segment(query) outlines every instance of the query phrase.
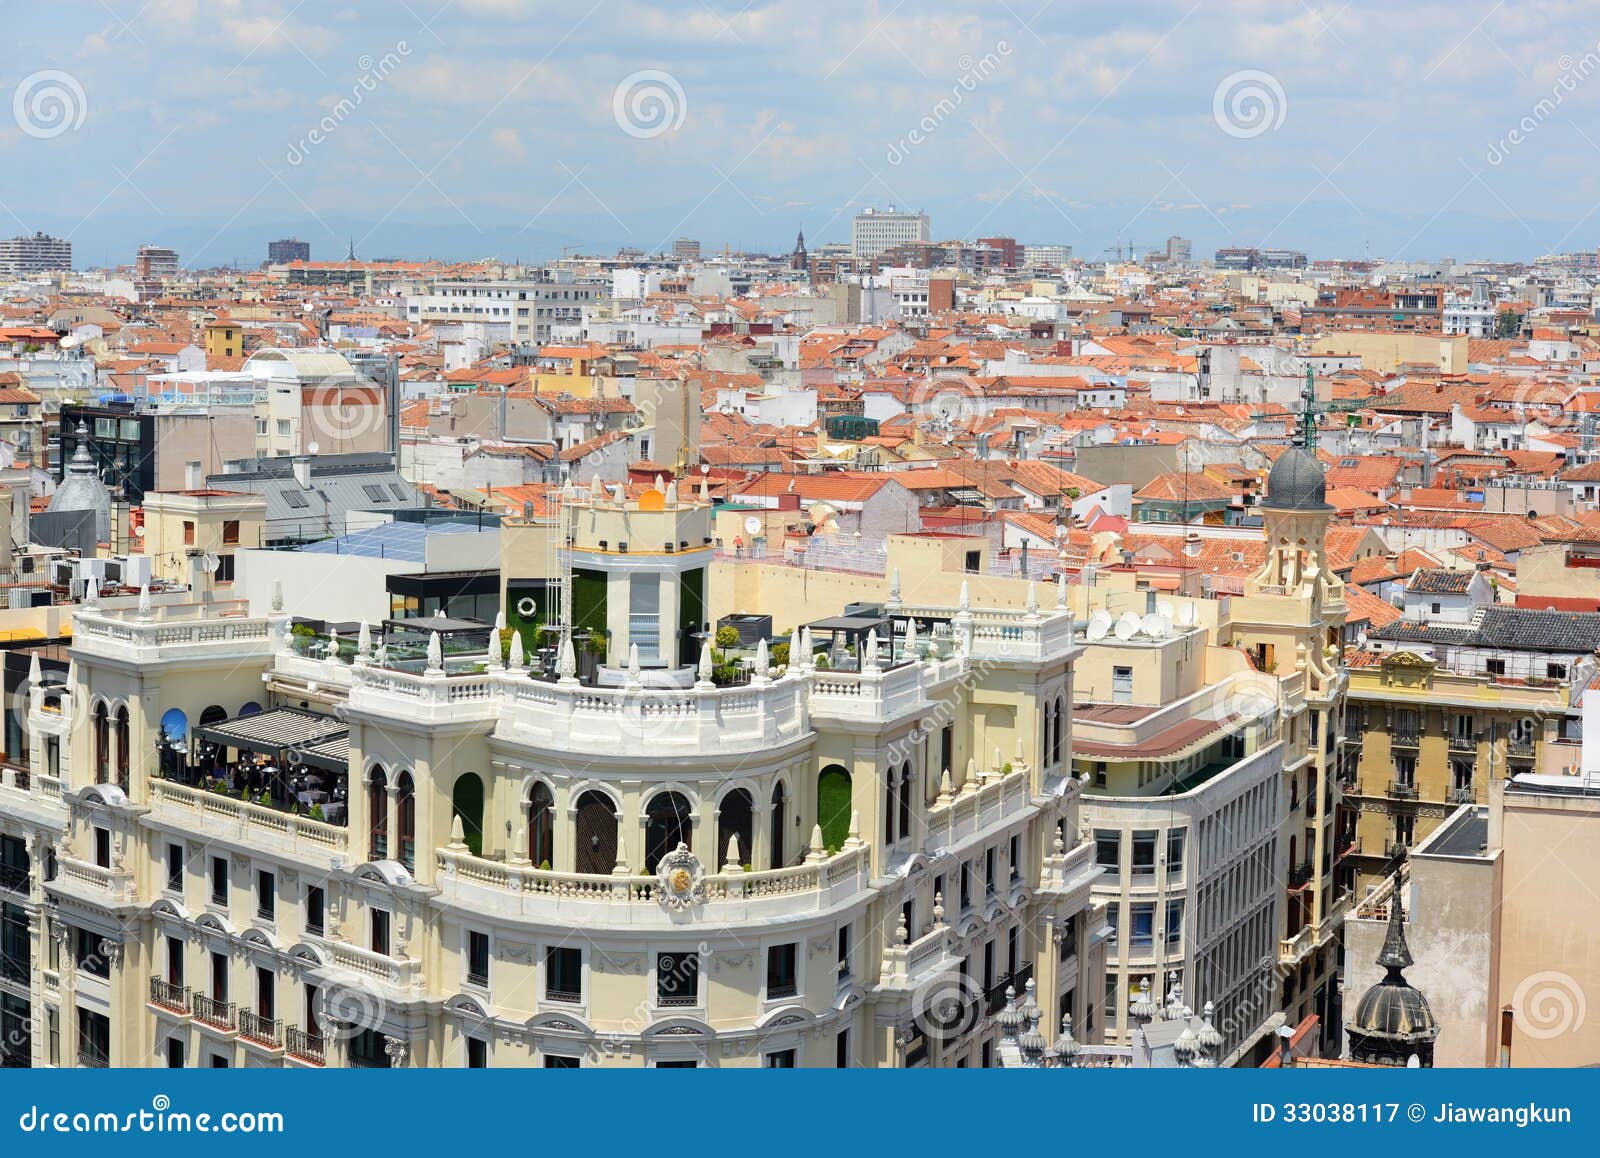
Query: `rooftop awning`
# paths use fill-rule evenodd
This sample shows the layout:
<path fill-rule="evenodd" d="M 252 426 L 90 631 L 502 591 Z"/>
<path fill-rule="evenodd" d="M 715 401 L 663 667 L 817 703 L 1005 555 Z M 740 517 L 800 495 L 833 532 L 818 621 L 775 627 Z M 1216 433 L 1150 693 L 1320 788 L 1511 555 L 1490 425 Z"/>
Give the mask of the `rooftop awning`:
<path fill-rule="evenodd" d="M 350 750 L 349 735 L 345 734 L 299 750 L 302 763 L 335 772 L 343 772 L 347 770 Z"/>
<path fill-rule="evenodd" d="M 280 708 L 247 716 L 241 716 L 195 729 L 195 733 L 200 739 L 237 749 L 268 754 L 278 754 L 289 749 L 301 751 L 348 735 L 348 724 L 334 716 L 290 708 Z"/>

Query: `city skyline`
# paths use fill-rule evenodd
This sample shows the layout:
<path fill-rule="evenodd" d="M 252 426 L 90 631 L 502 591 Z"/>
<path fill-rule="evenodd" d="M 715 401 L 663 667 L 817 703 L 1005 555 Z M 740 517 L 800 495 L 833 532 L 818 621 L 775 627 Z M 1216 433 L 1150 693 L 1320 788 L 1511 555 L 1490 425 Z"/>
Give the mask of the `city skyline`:
<path fill-rule="evenodd" d="M 1195 239 L 1198 254 L 1228 244 L 1291 246 L 1320 257 L 1519 258 L 1591 246 L 1595 187 L 1585 159 L 1599 147 L 1583 125 L 1600 56 L 1573 8 L 1542 8 L 1509 28 L 1486 3 L 1481 13 L 1429 4 L 1400 14 L 1373 4 L 1294 8 L 1138 3 L 1104 14 L 1020 4 L 978 18 L 950 5 L 823 10 L 819 20 L 786 3 L 673 12 L 659 5 L 544 12 L 538 4 L 465 0 L 427 8 L 349 8 L 322 19 L 296 6 L 120 6 L 61 15 L 22 34 L 0 146 L 15 171 L 2 216 L 13 231 L 68 236 L 85 264 L 124 263 L 142 240 L 172 246 L 201 266 L 249 259 L 270 236 L 301 235 L 318 250 L 419 257 L 541 260 L 563 249 L 664 248 L 680 233 L 737 249 L 785 251 L 798 228 L 819 243 L 847 239 L 850 213 L 887 203 L 927 210 L 936 239 L 1007 235 L 1093 254 L 1119 243 L 1155 244 L 1171 233 Z M 163 52 L 195 67 L 161 69 Z"/>

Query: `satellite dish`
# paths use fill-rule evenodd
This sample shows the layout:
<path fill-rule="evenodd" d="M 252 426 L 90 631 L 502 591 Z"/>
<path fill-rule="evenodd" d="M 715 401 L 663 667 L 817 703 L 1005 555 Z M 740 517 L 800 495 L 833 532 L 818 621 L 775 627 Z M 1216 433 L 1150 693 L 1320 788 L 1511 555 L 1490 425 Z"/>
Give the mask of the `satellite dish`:
<path fill-rule="evenodd" d="M 202 568 L 208 573 L 213 573 L 217 571 L 220 562 L 218 556 L 208 553 L 203 556 L 201 563 Z"/>
<path fill-rule="evenodd" d="M 133 528 L 133 535 L 137 538 L 142 539 L 145 537 L 146 531 L 142 525 Z"/>
<path fill-rule="evenodd" d="M 1158 613 L 1151 613 L 1144 616 L 1140 622 L 1140 626 L 1145 634 L 1154 639 L 1164 638 L 1167 633 L 1166 628 L 1166 621 Z"/>
<path fill-rule="evenodd" d="M 1104 609 L 1097 609 L 1090 616 L 1086 630 L 1086 637 L 1092 641 L 1103 640 L 1110 631 L 1112 624 L 1111 616 Z"/>
<path fill-rule="evenodd" d="M 307 453 L 313 456 L 319 454 L 319 442 L 313 441 L 306 446 Z"/>
<path fill-rule="evenodd" d="M 744 528 L 747 534 L 754 536 L 760 534 L 763 529 L 763 524 L 760 518 L 752 515 L 746 518 L 744 522 Z"/>
<path fill-rule="evenodd" d="M 1180 609 L 1178 619 L 1179 624 L 1186 627 L 1192 626 L 1196 623 L 1197 615 L 1195 608 L 1192 603 L 1184 603 Z"/>
<path fill-rule="evenodd" d="M 1124 641 L 1130 640 L 1139 633 L 1141 625 L 1140 617 L 1131 612 L 1125 612 L 1117 620 L 1114 631 L 1117 638 Z"/>

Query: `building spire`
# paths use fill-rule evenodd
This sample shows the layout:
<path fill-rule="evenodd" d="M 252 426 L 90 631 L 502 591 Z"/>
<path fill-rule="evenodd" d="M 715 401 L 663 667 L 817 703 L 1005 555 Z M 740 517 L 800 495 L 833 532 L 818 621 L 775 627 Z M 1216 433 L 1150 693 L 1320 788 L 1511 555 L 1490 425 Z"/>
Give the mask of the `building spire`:
<path fill-rule="evenodd" d="M 1389 913 L 1389 920 L 1383 947 L 1375 963 L 1395 973 L 1411 965 L 1415 962 L 1405 938 L 1403 905 L 1401 897 L 1401 881 L 1398 872 L 1394 879 L 1393 890 Z"/>

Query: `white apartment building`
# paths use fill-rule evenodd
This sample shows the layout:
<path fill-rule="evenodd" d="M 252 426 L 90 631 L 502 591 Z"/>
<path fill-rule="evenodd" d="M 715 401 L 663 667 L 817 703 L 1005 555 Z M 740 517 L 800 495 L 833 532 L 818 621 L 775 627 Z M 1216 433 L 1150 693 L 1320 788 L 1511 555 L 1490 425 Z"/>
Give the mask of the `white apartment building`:
<path fill-rule="evenodd" d="M 1070 776 L 1072 670 L 1079 651 L 1070 611 L 905 607 L 892 591 L 884 631 L 822 649 L 796 630 L 787 666 L 770 668 L 764 643 L 749 677 L 689 656 L 712 541 L 710 504 L 680 501 L 675 485 L 630 502 L 569 489 L 561 523 L 527 523 L 524 533 L 571 544 L 571 633 L 547 649 L 537 597 L 515 600 L 509 650 L 478 637 L 308 639 L 279 611 L 252 618 L 230 603 L 115 609 L 90 601 L 77 612 L 68 678 L 29 689 L 30 764 L 0 779 L 4 900 L 24 928 L 3 987 L 29 1034 L 25 1056 L 35 1066 L 987 1066 L 997 1062 L 1006 989 L 1032 990 L 1047 1011 L 1071 1014 L 1085 1042 L 1103 1025 L 1101 923 L 1091 901 L 1093 846 L 1080 840 L 1080 783 Z"/>
<path fill-rule="evenodd" d="M 1496 309 L 1494 303 L 1485 296 L 1474 294 L 1469 296 L 1446 295 L 1442 309 L 1441 324 L 1442 333 L 1446 335 L 1465 335 L 1471 338 L 1489 338 L 1494 336 L 1496 320 Z"/>
<path fill-rule="evenodd" d="M 552 340 L 552 327 L 580 325 L 585 306 L 610 295 L 609 284 L 576 280 L 569 271 L 555 271 L 549 279 L 504 281 L 454 280 L 442 279 L 433 283 L 425 295 L 406 297 L 405 317 L 415 323 L 470 320 L 488 323 L 495 340 L 542 344 Z"/>
<path fill-rule="evenodd" d="M 856 259 L 870 259 L 891 248 L 914 242 L 927 242 L 931 240 L 929 215 L 922 213 L 900 212 L 892 206 L 882 212 L 871 207 L 852 217 L 851 252 Z"/>
<path fill-rule="evenodd" d="M 21 236 L 0 240 L 0 275 L 23 275 L 70 270 L 72 266 L 72 243 L 68 240 L 52 237 L 38 231 L 33 236 Z"/>

